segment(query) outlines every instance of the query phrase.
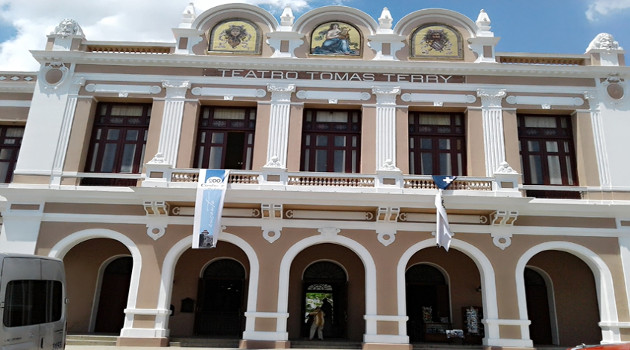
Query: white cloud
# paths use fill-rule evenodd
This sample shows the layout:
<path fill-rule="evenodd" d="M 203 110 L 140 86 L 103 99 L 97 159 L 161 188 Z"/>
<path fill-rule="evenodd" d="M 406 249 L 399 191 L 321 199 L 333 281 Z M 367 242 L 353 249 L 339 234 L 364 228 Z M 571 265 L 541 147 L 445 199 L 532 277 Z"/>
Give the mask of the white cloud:
<path fill-rule="evenodd" d="M 30 54 L 29 50 L 44 50 L 47 36 L 65 18 L 73 19 L 79 23 L 87 39 L 93 41 L 109 40 L 116 41 L 147 41 L 170 42 L 174 41 L 171 29 L 178 26 L 181 21 L 181 14 L 191 0 L 175 0 L 159 2 L 159 6 L 155 0 L 103 0 L 99 1 L 79 0 L 0 0 L 0 21 L 5 22 L 16 28 L 17 33 L 15 37 L 0 44 L 0 70 L 25 71 L 39 70 L 39 65 Z M 279 11 L 289 4 L 295 12 L 308 8 L 309 0 L 245 0 L 241 1 L 219 0 L 193 0 L 198 14 L 211 7 L 228 3 L 241 2 L 269 6 Z"/>
<path fill-rule="evenodd" d="M 589 6 L 586 12 L 586 16 L 589 21 L 595 21 L 600 18 L 617 12 L 617 11 L 626 9 L 630 9 L 630 0 L 593 0 Z"/>

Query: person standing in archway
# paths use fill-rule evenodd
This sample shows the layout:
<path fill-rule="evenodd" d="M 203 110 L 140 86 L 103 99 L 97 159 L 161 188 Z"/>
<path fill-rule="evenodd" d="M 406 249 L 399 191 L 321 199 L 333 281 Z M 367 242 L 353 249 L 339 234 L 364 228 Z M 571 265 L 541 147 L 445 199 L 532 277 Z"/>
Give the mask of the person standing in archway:
<path fill-rule="evenodd" d="M 323 340 L 323 328 L 325 323 L 324 319 L 325 315 L 321 308 L 322 307 L 318 307 L 309 314 L 313 319 L 312 324 L 310 330 L 309 340 L 312 340 L 317 330 L 319 340 Z"/>

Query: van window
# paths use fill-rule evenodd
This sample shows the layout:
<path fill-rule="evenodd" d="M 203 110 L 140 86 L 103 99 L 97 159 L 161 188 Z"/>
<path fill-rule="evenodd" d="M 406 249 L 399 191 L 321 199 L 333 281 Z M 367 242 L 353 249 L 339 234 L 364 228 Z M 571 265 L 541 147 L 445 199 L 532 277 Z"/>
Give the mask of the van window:
<path fill-rule="evenodd" d="M 60 281 L 44 280 L 12 280 L 7 285 L 5 299 L 5 305 L 3 317 L 3 322 L 5 327 L 14 327 L 25 326 L 57 321 L 61 319 L 63 302 L 62 289 L 62 284 Z"/>

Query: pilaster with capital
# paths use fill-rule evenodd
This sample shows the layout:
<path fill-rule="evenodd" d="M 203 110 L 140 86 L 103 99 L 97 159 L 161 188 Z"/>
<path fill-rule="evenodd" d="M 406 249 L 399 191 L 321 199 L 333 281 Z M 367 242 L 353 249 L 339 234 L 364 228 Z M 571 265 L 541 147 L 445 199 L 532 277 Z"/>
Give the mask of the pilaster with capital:
<path fill-rule="evenodd" d="M 496 169 L 500 167 L 501 163 L 505 162 L 505 143 L 503 125 L 503 113 L 501 104 L 503 99 L 507 95 L 505 89 L 497 89 L 493 90 L 487 89 L 481 89 L 477 91 L 477 96 L 481 98 L 482 106 L 483 131 L 484 137 L 485 166 L 486 170 L 486 176 L 492 177 Z"/>
<path fill-rule="evenodd" d="M 74 119 L 80 89 L 85 83 L 85 78 L 81 77 L 75 77 L 69 88 L 68 94 L 68 98 L 66 101 L 66 105 L 62 119 L 58 142 L 56 148 L 53 163 L 53 168 L 51 180 L 51 186 L 59 186 L 61 182 L 61 174 L 62 174 L 70 139 L 70 133 Z"/>
<path fill-rule="evenodd" d="M 396 98 L 401 93 L 401 89 L 397 87 L 392 88 L 388 87 L 374 87 L 371 92 L 376 95 L 376 162 L 377 170 L 395 171 L 399 169 L 396 166 Z"/>
<path fill-rule="evenodd" d="M 184 107 L 187 90 L 190 88 L 190 81 L 181 81 L 169 80 L 162 82 L 162 87 L 166 88 L 166 95 L 162 123 L 158 148 L 159 162 L 174 167 L 176 166 L 177 156 L 181 135 L 181 129 L 183 118 Z M 155 157 L 151 162 L 158 161 Z"/>
<path fill-rule="evenodd" d="M 286 168 L 287 164 L 288 137 L 291 106 L 291 98 L 296 89 L 295 84 L 271 84 L 266 88 L 271 94 L 271 101 L 268 144 L 267 153 L 266 168 Z"/>
<path fill-rule="evenodd" d="M 606 147 L 606 143 L 604 139 L 604 128 L 600 110 L 599 107 L 599 101 L 596 94 L 593 92 L 585 92 L 584 96 L 589 102 L 590 108 L 589 112 L 593 131 L 593 138 L 595 146 L 595 150 L 598 166 L 600 185 L 603 187 L 611 187 L 612 183 L 608 158 L 608 153 Z"/>

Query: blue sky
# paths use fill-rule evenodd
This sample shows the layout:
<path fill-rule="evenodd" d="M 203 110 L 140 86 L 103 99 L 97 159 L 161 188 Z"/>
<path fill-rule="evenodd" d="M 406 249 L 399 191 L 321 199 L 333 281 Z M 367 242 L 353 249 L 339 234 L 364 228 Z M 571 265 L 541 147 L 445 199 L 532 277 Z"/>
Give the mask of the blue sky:
<path fill-rule="evenodd" d="M 630 0 L 435 0 L 431 1 L 419 0 L 393 1 L 371 0 L 242 0 L 268 9 L 278 18 L 284 7 L 290 4 L 296 18 L 312 9 L 328 5 L 341 5 L 358 8 L 377 20 L 385 6 L 389 8 L 395 23 L 407 14 L 426 8 L 442 8 L 460 12 L 475 21 L 481 9 L 485 9 L 491 20 L 492 31 L 501 38 L 496 49 L 500 52 L 518 52 L 572 54 L 582 54 L 596 35 L 603 32 L 612 34 L 621 47 L 630 48 Z M 157 4 L 156 0 L 102 0 L 96 1 L 74 0 L 0 0 L 0 70 L 34 71 L 38 69 L 38 64 L 27 51 L 44 49 L 46 37 L 62 19 L 69 18 L 76 20 L 81 26 L 88 40 L 139 41 L 173 42 L 171 28 L 179 26 L 182 11 L 191 0 L 171 0 Z M 233 2 L 228 0 L 193 0 L 198 13 L 217 5 Z"/>

